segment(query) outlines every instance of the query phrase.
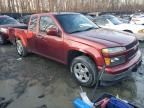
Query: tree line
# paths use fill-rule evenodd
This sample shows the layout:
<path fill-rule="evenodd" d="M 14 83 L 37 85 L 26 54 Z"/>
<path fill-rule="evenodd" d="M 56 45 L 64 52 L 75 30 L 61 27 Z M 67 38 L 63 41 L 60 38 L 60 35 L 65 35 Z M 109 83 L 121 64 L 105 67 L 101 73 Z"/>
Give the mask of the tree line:
<path fill-rule="evenodd" d="M 3 13 L 7 12 L 12 13 L 34 13 L 43 12 L 64 11 L 68 11 L 85 12 L 96 12 L 113 11 L 131 11 L 144 10 L 144 0 L 0 0 L 0 12 Z"/>

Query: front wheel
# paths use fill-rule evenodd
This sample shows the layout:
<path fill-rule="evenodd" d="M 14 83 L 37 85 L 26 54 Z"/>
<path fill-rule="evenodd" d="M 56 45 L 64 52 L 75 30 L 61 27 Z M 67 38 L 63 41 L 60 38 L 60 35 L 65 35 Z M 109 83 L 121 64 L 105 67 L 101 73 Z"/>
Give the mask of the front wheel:
<path fill-rule="evenodd" d="M 70 66 L 70 70 L 72 74 L 78 83 L 82 85 L 83 86 L 90 87 L 94 86 L 95 83 L 96 85 L 96 80 L 98 75 L 98 71 L 95 64 L 89 57 L 85 56 L 81 56 L 74 58 L 74 59 L 71 64 Z"/>
<path fill-rule="evenodd" d="M 28 52 L 27 51 L 27 50 L 23 45 L 21 41 L 22 40 L 16 40 L 16 48 L 19 55 L 24 57 L 25 56 L 26 56 Z"/>

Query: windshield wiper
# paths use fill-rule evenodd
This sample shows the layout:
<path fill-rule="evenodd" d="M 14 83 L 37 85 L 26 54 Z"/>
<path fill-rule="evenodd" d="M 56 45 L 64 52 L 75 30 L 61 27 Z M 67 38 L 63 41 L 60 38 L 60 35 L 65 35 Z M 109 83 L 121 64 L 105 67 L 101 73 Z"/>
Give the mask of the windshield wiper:
<path fill-rule="evenodd" d="M 92 29 L 99 29 L 95 27 L 91 27 L 83 30 L 78 30 L 71 32 L 71 34 L 74 33 L 86 31 L 88 31 Z"/>
<path fill-rule="evenodd" d="M 82 31 L 88 31 L 94 29 L 99 29 L 95 27 L 91 27 L 89 28 L 88 28 Z"/>
<path fill-rule="evenodd" d="M 84 30 L 77 30 L 69 33 L 73 34 L 72 33 L 82 32 Z"/>

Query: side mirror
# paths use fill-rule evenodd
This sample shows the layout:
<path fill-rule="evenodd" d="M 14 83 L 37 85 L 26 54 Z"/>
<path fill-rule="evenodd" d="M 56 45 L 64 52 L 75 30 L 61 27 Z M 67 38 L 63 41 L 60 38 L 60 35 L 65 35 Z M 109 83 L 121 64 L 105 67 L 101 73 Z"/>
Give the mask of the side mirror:
<path fill-rule="evenodd" d="M 48 29 L 47 30 L 47 35 L 56 36 L 58 36 L 58 29 L 56 28 L 50 28 Z"/>

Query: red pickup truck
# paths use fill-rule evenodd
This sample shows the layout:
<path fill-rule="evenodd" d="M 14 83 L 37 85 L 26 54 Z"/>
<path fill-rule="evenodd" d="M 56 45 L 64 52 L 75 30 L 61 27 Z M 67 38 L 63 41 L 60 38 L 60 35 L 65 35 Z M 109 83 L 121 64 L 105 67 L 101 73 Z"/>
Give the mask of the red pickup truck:
<path fill-rule="evenodd" d="M 50 13 L 36 14 L 32 15 L 29 22 L 28 29 L 15 29 L 15 38 L 17 49 L 18 54 L 22 56 L 26 56 L 30 52 L 38 54 L 54 60 L 68 65 L 70 67 L 70 71 L 75 78 L 77 82 L 84 86 L 88 87 L 93 86 L 96 82 L 99 70 L 102 69 L 103 65 L 106 65 L 106 71 L 103 75 L 101 82 L 112 82 L 118 81 L 129 76 L 132 71 L 138 68 L 141 63 L 141 53 L 139 49 L 139 43 L 133 34 L 126 33 L 122 32 L 114 31 L 107 29 L 100 28 L 84 16 L 78 13 L 68 13 L 60 12 L 58 13 Z"/>

